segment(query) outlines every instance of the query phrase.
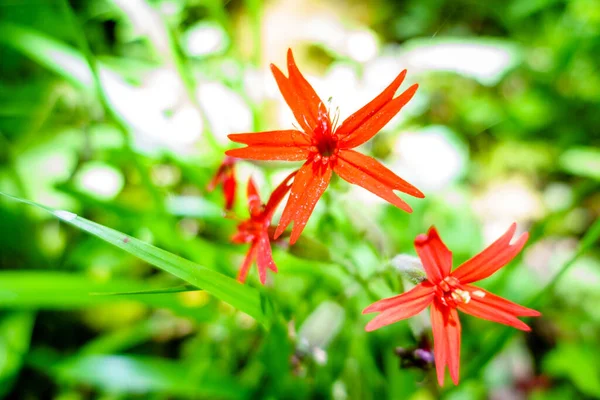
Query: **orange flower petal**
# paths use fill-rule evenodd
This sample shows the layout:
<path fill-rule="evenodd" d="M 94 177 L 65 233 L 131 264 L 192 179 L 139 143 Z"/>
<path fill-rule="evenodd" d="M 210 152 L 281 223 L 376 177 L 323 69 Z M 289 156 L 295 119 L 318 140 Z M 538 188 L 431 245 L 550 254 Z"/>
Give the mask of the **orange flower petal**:
<path fill-rule="evenodd" d="M 452 267 L 452 254 L 442 241 L 433 225 L 426 235 L 422 234 L 418 235 L 415 240 L 415 248 L 422 262 L 429 281 L 434 284 L 437 284 L 449 275 Z"/>
<path fill-rule="evenodd" d="M 464 303 L 457 304 L 457 308 L 463 312 L 479 318 L 507 325 L 525 331 L 531 331 L 530 327 L 513 315 L 481 301 L 477 301 L 472 298 L 468 304 Z"/>
<path fill-rule="evenodd" d="M 277 187 L 273 192 L 270 197 L 265 207 L 265 213 L 268 219 L 270 220 L 277 207 L 291 188 L 290 181 L 294 178 L 298 171 L 294 171 L 285 178 Z"/>
<path fill-rule="evenodd" d="M 287 57 L 287 62 L 289 79 L 298 92 L 299 96 L 303 99 L 304 103 L 307 107 L 311 116 L 315 121 L 328 124 L 329 129 L 331 125 L 327 109 L 324 104 L 308 81 L 307 81 L 298 68 L 293 57 L 292 50 L 288 48 Z M 312 130 L 314 130 L 316 126 L 311 126 Z"/>
<path fill-rule="evenodd" d="M 301 128 L 307 133 L 311 133 L 317 124 L 317 116 L 312 114 L 310 107 L 301 96 L 298 88 L 293 85 L 292 81 L 287 78 L 274 64 L 271 64 L 271 70 L 273 74 L 281 93 L 294 115 Z"/>
<path fill-rule="evenodd" d="M 362 167 L 344 159 L 344 153 L 341 151 L 333 170 L 343 179 L 350 183 L 355 184 L 364 188 L 403 210 L 410 213 L 412 211 L 411 207 L 393 192 L 393 188 L 388 185 L 386 180 L 381 178 L 372 171 L 364 171 Z"/>
<path fill-rule="evenodd" d="M 289 224 L 293 221 L 294 224 L 290 238 L 290 244 L 294 244 L 299 237 L 307 222 L 317 202 L 329 184 L 332 172 L 331 168 L 318 163 L 308 162 L 301 167 L 296 176 L 292 185 L 289 198 L 274 236 L 276 238 L 280 236 Z"/>
<path fill-rule="evenodd" d="M 444 306 L 437 301 L 434 301 L 431 308 L 431 319 L 434 342 L 434 353 L 438 382 L 441 387 L 444 383 L 445 371 L 446 364 L 449 367 L 451 379 L 456 386 L 459 381 L 460 356 L 461 336 L 461 324 L 456 309 Z"/>
<path fill-rule="evenodd" d="M 364 123 L 390 101 L 391 101 L 395 93 L 400 86 L 406 76 L 407 70 L 403 70 L 385 90 L 359 110 L 354 113 L 343 122 L 336 131 L 339 137 L 344 137 L 356 130 L 361 125 Z"/>
<path fill-rule="evenodd" d="M 270 242 L 267 232 L 266 231 L 262 234 L 261 234 L 257 244 L 257 267 L 258 269 L 260 282 L 264 285 L 266 281 L 267 268 L 277 273 L 277 268 L 275 264 L 272 256 L 272 252 Z"/>
<path fill-rule="evenodd" d="M 258 192 L 254 180 L 250 177 L 247 187 L 247 192 L 248 206 L 251 216 L 257 216 L 261 212 L 262 204 L 259 193 Z"/>
<path fill-rule="evenodd" d="M 368 323 L 365 328 L 366 331 L 372 331 L 406 318 L 416 315 L 428 306 L 432 301 L 435 295 L 433 287 L 427 287 L 420 284 L 408 292 L 404 293 L 400 295 L 379 301 L 366 308 L 363 313 L 377 312 L 381 310 L 381 313 Z"/>
<path fill-rule="evenodd" d="M 414 84 L 397 97 L 387 103 L 380 109 L 366 120 L 353 131 L 339 141 L 340 148 L 354 148 L 368 141 L 384 127 L 410 100 L 414 95 L 419 85 Z"/>
<path fill-rule="evenodd" d="M 243 283 L 245 282 L 249 269 L 253 262 L 256 255 L 256 246 L 253 242 L 249 249 L 241 267 L 238 274 L 237 280 Z"/>
<path fill-rule="evenodd" d="M 528 238 L 528 233 L 523 233 L 511 246 L 510 241 L 514 234 L 517 226 L 514 222 L 506 233 L 493 243 L 477 255 L 464 263 L 453 272 L 452 276 L 458 279 L 461 283 L 465 284 L 481 280 L 490 276 L 509 262 L 521 251 Z"/>
<path fill-rule="evenodd" d="M 423 193 L 415 187 L 398 176 L 375 159 L 371 157 L 362 154 L 353 150 L 339 150 L 339 157 L 343 158 L 346 162 L 350 163 L 363 172 L 376 178 L 384 184 L 394 190 L 398 190 L 416 197 L 421 198 L 425 197 Z"/>
<path fill-rule="evenodd" d="M 277 130 L 275 131 L 269 131 L 254 133 L 245 133 L 229 134 L 228 137 L 231 141 L 248 145 L 262 145 L 271 146 L 294 147 L 299 147 L 311 145 L 311 139 L 306 133 L 296 130 Z"/>
<path fill-rule="evenodd" d="M 417 285 L 409 291 L 396 296 L 380 300 L 372 304 L 363 310 L 363 314 L 386 311 L 385 310 L 400 306 L 408 302 L 412 302 L 427 296 L 435 291 L 433 286 L 426 282 Z"/>
<path fill-rule="evenodd" d="M 231 149 L 226 151 L 226 155 L 233 157 L 257 160 L 272 160 L 295 161 L 301 161 L 306 160 L 310 153 L 307 147 L 286 147 L 263 145 L 255 145 L 238 149 Z"/>
<path fill-rule="evenodd" d="M 464 285 L 465 289 L 471 293 L 471 300 L 476 302 L 483 303 L 502 311 L 506 312 L 515 316 L 530 317 L 537 317 L 542 315 L 539 311 L 525 307 L 493 294 L 485 290 L 475 286 L 468 285 Z M 472 295 L 474 291 L 479 295 Z"/>

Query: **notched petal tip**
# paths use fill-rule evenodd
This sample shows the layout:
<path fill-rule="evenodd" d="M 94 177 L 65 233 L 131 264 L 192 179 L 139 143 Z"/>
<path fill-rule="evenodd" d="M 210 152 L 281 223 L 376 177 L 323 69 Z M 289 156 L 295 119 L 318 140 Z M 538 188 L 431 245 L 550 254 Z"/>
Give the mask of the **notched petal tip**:
<path fill-rule="evenodd" d="M 416 244 L 414 245 L 423 245 L 428 241 L 428 237 L 427 234 L 419 234 L 415 239 L 414 243 Z"/>

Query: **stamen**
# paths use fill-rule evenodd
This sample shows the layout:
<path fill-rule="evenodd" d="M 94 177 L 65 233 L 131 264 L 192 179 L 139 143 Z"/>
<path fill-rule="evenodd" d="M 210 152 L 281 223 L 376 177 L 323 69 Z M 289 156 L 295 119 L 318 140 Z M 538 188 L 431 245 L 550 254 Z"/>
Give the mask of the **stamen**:
<path fill-rule="evenodd" d="M 465 291 L 460 289 L 456 289 L 452 292 L 452 296 L 455 301 L 460 302 L 467 304 L 471 301 L 471 297 L 468 291 Z"/>
<path fill-rule="evenodd" d="M 477 290 L 470 293 L 475 296 L 480 298 L 484 298 L 485 296 L 485 292 L 484 292 L 480 290 Z"/>

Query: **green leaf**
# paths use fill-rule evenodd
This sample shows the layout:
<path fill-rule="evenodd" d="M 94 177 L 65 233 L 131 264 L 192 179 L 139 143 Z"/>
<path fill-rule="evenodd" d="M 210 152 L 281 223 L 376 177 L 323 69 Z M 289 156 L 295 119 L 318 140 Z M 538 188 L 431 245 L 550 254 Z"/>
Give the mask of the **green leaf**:
<path fill-rule="evenodd" d="M 565 377 L 569 378 L 580 391 L 589 396 L 596 398 L 600 397 L 600 364 L 597 358 L 597 354 L 593 348 L 588 348 L 580 343 L 574 344 L 564 343 L 560 343 L 558 347 L 551 352 L 544 360 L 543 365 L 545 371 L 554 376 Z"/>
<path fill-rule="evenodd" d="M 168 288 L 164 288 L 141 290 L 134 291 L 114 292 L 91 292 L 88 294 L 95 296 L 119 296 L 130 295 L 153 294 L 176 293 L 182 292 L 195 291 L 201 290 L 196 287 L 192 285 L 180 285 Z"/>
<path fill-rule="evenodd" d="M 84 275 L 50 271 L 0 271 L 0 308 L 37 309 L 62 309 L 85 308 L 103 304 L 127 301 L 135 301 L 155 307 L 166 308 L 181 316 L 190 317 L 198 321 L 206 321 L 212 317 L 212 309 L 189 307 L 178 296 L 165 294 L 163 289 L 152 290 L 147 284 L 136 281 L 120 279 L 100 282 Z M 124 293 L 120 296 L 90 296 L 91 293 Z"/>
<path fill-rule="evenodd" d="M 31 58 L 47 68 L 62 76 L 76 85 L 86 88 L 91 89 L 93 85 L 93 76 L 84 57 L 76 50 L 44 34 L 31 29 L 27 27 L 5 22 L 0 23 L 0 43 L 9 46 Z"/>
<path fill-rule="evenodd" d="M 29 347 L 34 319 L 34 314 L 30 312 L 13 312 L 4 315 L 0 320 L 0 397 L 2 397 L 10 391 L 12 384 L 23 363 L 23 359 Z"/>
<path fill-rule="evenodd" d="M 227 378 L 210 369 L 203 371 L 201 376 L 193 372 L 193 368 L 182 363 L 159 358 L 149 357 L 117 355 L 89 355 L 77 356 L 63 360 L 59 359 L 53 354 L 40 351 L 34 351 L 27 360 L 30 365 L 45 372 L 58 379 L 69 382 L 87 384 L 106 392 L 117 392 L 135 394 L 162 393 L 176 396 L 235 399 L 246 397 L 246 390 L 235 381 Z"/>
<path fill-rule="evenodd" d="M 596 180 L 600 180 L 600 150 L 592 147 L 579 147 L 575 148 L 570 148 L 560 155 L 559 159 L 559 163 L 563 170 L 578 176 L 588 177 Z"/>
<path fill-rule="evenodd" d="M 195 286 L 204 290 L 254 318 L 260 323 L 266 326 L 269 322 L 271 310 L 270 305 L 257 289 L 242 284 L 234 279 L 197 264 L 166 251 L 112 229 L 85 219 L 67 211 L 54 209 L 12 196 L 0 193 L 11 199 L 46 210 L 59 219 L 75 227 L 99 238 L 127 252 L 140 259 L 165 271 Z"/>

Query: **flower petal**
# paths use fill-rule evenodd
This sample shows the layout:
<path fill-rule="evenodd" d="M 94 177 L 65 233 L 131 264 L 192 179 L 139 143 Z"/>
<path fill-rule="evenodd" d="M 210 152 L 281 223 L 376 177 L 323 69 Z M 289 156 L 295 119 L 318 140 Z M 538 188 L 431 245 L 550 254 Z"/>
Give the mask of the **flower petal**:
<path fill-rule="evenodd" d="M 375 159 L 360 153 L 353 150 L 340 150 L 337 156 L 342 158 L 347 162 L 353 165 L 364 173 L 372 176 L 394 190 L 398 190 L 418 198 L 423 198 L 425 197 L 423 193 L 415 187 L 398 176 Z"/>
<path fill-rule="evenodd" d="M 368 141 L 386 125 L 408 102 L 414 95 L 419 85 L 414 84 L 397 97 L 387 103 L 369 118 L 363 122 L 360 126 L 346 136 L 340 139 L 339 144 L 341 148 L 354 148 Z"/>
<path fill-rule="evenodd" d="M 364 188 L 403 210 L 410 213 L 412 210 L 410 206 L 393 192 L 393 188 L 388 185 L 386 180 L 374 175 L 372 171 L 365 171 L 358 165 L 344 159 L 345 152 L 340 152 L 333 169 L 340 177 L 350 183 L 355 184 Z"/>
<path fill-rule="evenodd" d="M 461 339 L 461 326 L 457 311 L 453 308 L 445 306 L 437 301 L 433 302 L 431 309 L 431 317 L 432 329 L 434 340 L 434 353 L 438 382 L 441 387 L 444 383 L 445 367 L 448 365 L 453 383 L 457 385 L 459 381 L 460 353 Z"/>
<path fill-rule="evenodd" d="M 403 70 L 385 90 L 359 110 L 354 113 L 343 122 L 336 131 L 339 137 L 344 137 L 351 133 L 355 130 L 390 101 L 391 101 L 395 93 L 400 86 L 406 76 L 407 70 Z"/>
<path fill-rule="evenodd" d="M 253 145 L 248 147 L 236 149 L 230 149 L 225 152 L 228 156 L 245 159 L 262 160 L 272 160 L 295 161 L 302 161 L 307 159 L 310 153 L 307 147 L 286 147 L 262 145 Z"/>
<path fill-rule="evenodd" d="M 469 292 L 472 301 L 484 303 L 499 310 L 501 310 L 516 316 L 529 317 L 537 317 L 542 315 L 539 311 L 525 307 L 498 296 L 478 287 L 470 285 L 464 285 L 464 288 Z"/>
<path fill-rule="evenodd" d="M 506 233 L 484 250 L 474 257 L 459 266 L 456 270 L 452 272 L 452 276 L 459 280 L 462 284 L 467 284 L 472 282 L 481 280 L 490 276 L 509 262 L 521 251 L 528 238 L 528 233 L 526 232 L 519 237 L 513 244 L 509 243 L 514 234 L 517 226 L 514 222 Z"/>
<path fill-rule="evenodd" d="M 331 178 L 332 170 L 329 166 L 318 163 L 314 163 L 309 161 L 302 166 L 296 175 L 293 182 L 289 198 L 274 236 L 274 238 L 278 238 L 293 220 L 294 224 L 290 238 L 290 244 L 294 244 L 299 237 L 307 222 L 317 202 L 329 184 Z"/>
<path fill-rule="evenodd" d="M 327 109 L 322 101 L 317 94 L 314 89 L 301 73 L 298 68 L 293 57 L 292 50 L 288 48 L 287 57 L 287 62 L 289 79 L 297 90 L 305 105 L 308 107 L 310 115 L 315 119 L 317 123 L 325 123 L 330 130 L 330 121 Z M 312 126 L 313 131 L 317 126 Z"/>
<path fill-rule="evenodd" d="M 224 180 L 223 183 L 223 189 L 225 200 L 225 209 L 230 210 L 234 207 L 237 183 L 232 169 L 230 173 Z"/>
<path fill-rule="evenodd" d="M 414 242 L 417 253 L 422 262 L 429 281 L 434 284 L 437 284 L 449 275 L 452 267 L 452 254 L 442 241 L 433 225 L 429 230 L 427 234 L 421 234 L 416 237 Z"/>
<path fill-rule="evenodd" d="M 380 300 L 372 304 L 363 310 L 362 314 L 385 311 L 387 309 L 400 306 L 428 296 L 435 291 L 433 286 L 427 282 L 425 282 L 417 285 L 409 291 L 396 296 Z"/>
<path fill-rule="evenodd" d="M 277 130 L 275 131 L 269 131 L 254 133 L 243 133 L 229 134 L 228 137 L 231 141 L 248 145 L 282 146 L 283 147 L 299 147 L 311 145 L 311 139 L 306 133 L 296 130 Z"/>
<path fill-rule="evenodd" d="M 282 200 L 291 188 L 290 180 L 294 178 L 298 171 L 294 171 L 285 178 L 275 189 L 271 195 L 265 207 L 265 211 L 266 217 L 270 220 L 277 207 Z"/>
<path fill-rule="evenodd" d="M 471 291 L 470 301 L 467 303 L 458 303 L 458 309 L 473 316 L 487 320 L 511 326 L 524 331 L 532 330 L 522 321 L 517 318 L 517 316 L 540 316 L 541 314 L 535 310 L 524 307 L 492 294 L 474 286 L 465 286 L 470 293 Z M 478 291 L 484 295 L 482 296 L 472 295 Z"/>
<path fill-rule="evenodd" d="M 365 328 L 366 331 L 372 331 L 406 318 L 416 315 L 428 306 L 432 301 L 435 294 L 432 286 L 427 287 L 420 284 L 408 292 L 404 293 L 400 295 L 379 301 L 366 308 L 363 313 L 377 312 L 381 310 L 381 313 L 368 323 Z"/>
<path fill-rule="evenodd" d="M 267 268 L 277 273 L 277 268 L 275 264 L 272 256 L 272 252 L 270 242 L 267 232 L 261 234 L 257 244 L 257 267 L 258 269 L 260 282 L 264 285 L 266 281 Z"/>
<path fill-rule="evenodd" d="M 256 244 L 252 243 L 249 249 L 241 267 L 238 274 L 237 280 L 243 283 L 245 282 L 249 269 L 253 262 L 256 255 Z"/>
<path fill-rule="evenodd" d="M 258 192 L 254 180 L 250 176 L 247 187 L 247 192 L 248 206 L 251 216 L 257 216 L 261 212 L 262 204 L 259 193 Z"/>

